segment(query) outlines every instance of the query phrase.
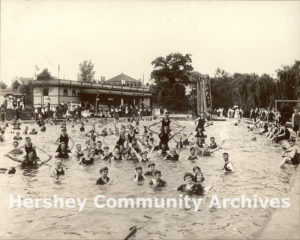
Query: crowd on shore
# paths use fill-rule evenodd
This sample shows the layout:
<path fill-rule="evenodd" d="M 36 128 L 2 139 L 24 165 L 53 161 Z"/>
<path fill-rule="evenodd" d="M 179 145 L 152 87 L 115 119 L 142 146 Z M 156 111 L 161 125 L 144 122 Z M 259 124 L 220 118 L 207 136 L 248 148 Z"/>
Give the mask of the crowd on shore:
<path fill-rule="evenodd" d="M 300 126 L 300 114 L 299 110 L 295 108 L 291 120 L 291 129 L 289 129 L 285 119 L 281 117 L 280 112 L 279 114 L 275 114 L 271 111 L 256 109 L 251 110 L 251 114 L 250 116 L 253 122 L 252 124 L 248 125 L 249 131 L 255 131 L 255 129 L 259 129 L 256 133 L 260 135 L 264 135 L 266 138 L 275 143 L 281 143 L 283 151 L 282 156 L 283 159 L 280 165 L 281 168 L 284 168 L 286 164 L 290 164 L 296 166 L 300 163 L 300 149 L 296 142 L 299 134 Z M 288 141 L 288 145 L 282 143 Z"/>

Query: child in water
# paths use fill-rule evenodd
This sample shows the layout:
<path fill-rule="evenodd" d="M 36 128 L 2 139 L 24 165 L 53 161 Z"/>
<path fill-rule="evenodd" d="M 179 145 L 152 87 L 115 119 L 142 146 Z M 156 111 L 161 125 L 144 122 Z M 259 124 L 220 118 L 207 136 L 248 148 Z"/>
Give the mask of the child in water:
<path fill-rule="evenodd" d="M 155 170 L 155 163 L 149 163 L 148 165 L 148 169 L 150 170 L 146 171 L 144 175 L 147 176 L 155 176 L 153 174 Z"/>
<path fill-rule="evenodd" d="M 101 168 L 99 172 L 100 172 L 101 176 L 96 182 L 96 185 L 104 185 L 108 183 L 110 179 L 107 175 L 108 175 L 108 168 L 106 167 L 102 167 L 104 168 Z"/>
<path fill-rule="evenodd" d="M 155 188 L 160 187 L 165 187 L 167 185 L 166 181 L 161 179 L 161 171 L 157 170 L 156 170 L 153 172 L 154 178 L 148 183 Z"/>
<path fill-rule="evenodd" d="M 78 158 L 76 159 L 78 159 L 84 156 L 84 154 L 82 150 L 81 144 L 76 144 L 76 148 L 75 151 L 74 156 Z"/>
<path fill-rule="evenodd" d="M 188 195 L 202 195 L 204 194 L 204 190 L 201 184 L 197 184 L 193 182 L 193 179 L 194 177 L 192 173 L 185 173 L 184 178 L 183 178 L 186 183 L 178 187 L 177 190 Z"/>
<path fill-rule="evenodd" d="M 61 159 L 56 159 L 55 164 L 56 165 L 52 168 L 51 173 L 51 175 L 57 177 L 57 179 L 60 175 L 64 175 L 65 174 L 62 163 Z"/>
<path fill-rule="evenodd" d="M 16 132 L 16 134 L 13 139 L 14 140 L 18 141 L 22 140 L 22 137 L 20 136 L 20 132 Z"/>
<path fill-rule="evenodd" d="M 197 183 L 197 182 L 201 182 L 200 183 L 204 181 L 205 179 L 202 172 L 201 171 L 200 167 L 197 166 L 193 167 L 193 169 L 194 176 L 193 177 L 193 181 Z"/>
<path fill-rule="evenodd" d="M 91 153 L 90 149 L 86 149 L 85 152 L 85 156 L 81 158 L 81 161 L 80 159 L 79 164 L 89 165 L 94 163 L 94 158 L 91 157 Z"/>
<path fill-rule="evenodd" d="M 196 155 L 196 151 L 195 147 L 191 147 L 190 150 L 190 154 L 188 158 L 188 160 L 193 160 L 191 161 L 195 160 L 198 160 L 198 156 Z"/>
<path fill-rule="evenodd" d="M 141 166 L 137 167 L 136 168 L 136 174 L 134 176 L 134 181 L 138 182 L 142 182 L 147 179 L 144 175 L 143 172 L 143 170 Z"/>

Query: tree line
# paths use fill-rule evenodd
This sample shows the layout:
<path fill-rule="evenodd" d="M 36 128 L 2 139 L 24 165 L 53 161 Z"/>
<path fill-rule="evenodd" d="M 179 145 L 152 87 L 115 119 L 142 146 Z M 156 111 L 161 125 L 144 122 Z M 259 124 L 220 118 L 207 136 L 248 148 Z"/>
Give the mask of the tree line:
<path fill-rule="evenodd" d="M 260 108 L 273 109 L 276 99 L 293 100 L 300 99 L 300 61 L 296 61 L 292 66 L 283 66 L 276 71 L 277 76 L 273 77 L 267 74 L 260 75 L 253 73 L 238 73 L 230 74 L 224 70 L 218 68 L 214 76 L 210 76 L 212 96 L 213 108 L 220 108 L 218 107 L 228 108 L 237 105 L 241 107 L 247 112 L 256 107 Z M 189 109 L 196 111 L 197 107 L 197 97 L 195 87 L 192 87 L 192 91 L 186 95 L 186 86 L 193 86 L 201 74 L 193 70 L 191 55 L 189 54 L 184 55 L 179 53 L 172 53 L 164 57 L 158 57 L 152 63 L 154 69 L 151 74 L 154 83 L 150 86 L 153 92 L 153 99 L 155 104 L 160 107 L 170 109 L 174 111 L 181 111 Z M 295 104 L 281 104 L 278 106 L 280 111 L 290 113 Z"/>

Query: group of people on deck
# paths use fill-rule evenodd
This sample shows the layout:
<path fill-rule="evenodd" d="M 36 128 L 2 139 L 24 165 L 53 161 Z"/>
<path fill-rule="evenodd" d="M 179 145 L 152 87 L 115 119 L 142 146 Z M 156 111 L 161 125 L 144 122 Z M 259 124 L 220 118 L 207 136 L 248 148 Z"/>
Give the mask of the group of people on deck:
<path fill-rule="evenodd" d="M 300 162 L 300 147 L 296 143 L 297 138 L 299 133 L 300 119 L 300 114 L 299 110 L 295 108 L 292 117 L 292 129 L 297 136 L 293 137 L 291 132 L 288 128 L 288 124 L 283 119 L 280 115 L 276 116 L 272 111 L 267 111 L 263 109 L 261 110 L 258 109 L 251 111 L 251 116 L 250 116 L 253 120 L 253 125 L 248 125 L 249 132 L 257 128 L 262 129 L 257 133 L 261 135 L 265 135 L 269 140 L 275 143 L 282 143 L 283 152 L 282 153 L 282 161 L 280 165 L 281 168 L 284 168 L 286 164 L 290 164 L 296 167 Z M 287 145 L 283 144 L 287 141 L 288 143 Z"/>

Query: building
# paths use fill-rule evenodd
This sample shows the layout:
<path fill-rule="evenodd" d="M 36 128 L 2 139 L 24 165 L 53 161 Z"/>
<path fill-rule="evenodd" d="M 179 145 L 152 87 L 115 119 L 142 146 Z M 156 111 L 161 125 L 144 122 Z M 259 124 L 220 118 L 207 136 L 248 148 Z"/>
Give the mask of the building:
<path fill-rule="evenodd" d="M 119 75 L 110 79 L 105 81 L 106 84 L 111 84 L 117 86 L 137 87 L 142 87 L 142 82 L 139 80 L 133 79 L 133 78 L 126 75 L 126 74 L 123 73 Z"/>
<path fill-rule="evenodd" d="M 95 106 L 97 97 L 98 95 L 97 107 L 101 106 L 112 107 L 123 105 L 142 105 L 145 107 L 151 107 L 152 102 L 151 101 L 152 95 L 148 87 L 140 85 L 130 86 L 119 85 L 117 80 L 126 78 L 128 83 L 139 82 L 123 74 L 120 75 L 105 82 L 100 83 L 77 81 L 57 79 L 51 80 L 37 80 L 33 81 L 33 104 L 35 108 L 46 106 L 50 104 L 51 107 L 55 107 L 61 103 L 68 104 L 82 104 L 89 103 Z M 114 81 L 109 81 L 114 79 Z"/>

